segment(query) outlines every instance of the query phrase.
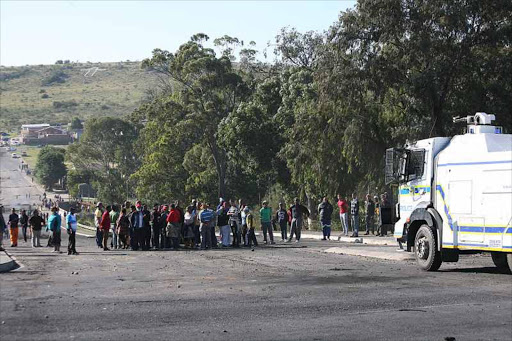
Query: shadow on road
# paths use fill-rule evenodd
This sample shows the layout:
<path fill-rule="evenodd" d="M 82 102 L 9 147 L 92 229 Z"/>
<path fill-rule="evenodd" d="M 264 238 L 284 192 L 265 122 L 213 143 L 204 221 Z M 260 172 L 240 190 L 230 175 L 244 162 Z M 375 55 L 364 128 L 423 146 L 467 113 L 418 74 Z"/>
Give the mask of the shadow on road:
<path fill-rule="evenodd" d="M 439 270 L 439 272 L 445 272 L 466 273 L 478 273 L 493 274 L 497 274 L 501 275 L 505 274 L 509 274 L 511 273 L 507 271 L 496 267 L 478 267 L 474 268 L 459 268 L 449 269 Z"/>

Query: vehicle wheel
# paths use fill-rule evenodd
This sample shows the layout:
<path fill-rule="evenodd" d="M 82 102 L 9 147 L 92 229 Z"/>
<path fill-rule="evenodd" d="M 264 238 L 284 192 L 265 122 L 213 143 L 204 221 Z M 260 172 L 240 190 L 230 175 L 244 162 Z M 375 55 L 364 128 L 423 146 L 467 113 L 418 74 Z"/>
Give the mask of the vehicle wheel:
<path fill-rule="evenodd" d="M 512 271 L 512 253 L 492 252 L 491 251 L 491 256 L 494 263 L 497 268 L 510 272 Z"/>
<path fill-rule="evenodd" d="M 438 270 L 442 262 L 441 252 L 437 250 L 437 241 L 433 229 L 428 226 L 424 224 L 419 229 L 416 235 L 414 244 L 415 248 L 415 254 L 416 260 L 421 269 L 427 271 L 434 271 Z"/>

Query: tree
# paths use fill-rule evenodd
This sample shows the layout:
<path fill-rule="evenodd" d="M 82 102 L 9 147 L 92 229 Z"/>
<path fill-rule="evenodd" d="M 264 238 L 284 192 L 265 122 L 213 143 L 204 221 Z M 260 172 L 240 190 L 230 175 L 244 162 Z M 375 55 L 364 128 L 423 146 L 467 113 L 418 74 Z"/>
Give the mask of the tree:
<path fill-rule="evenodd" d="M 225 150 L 219 145 L 216 137 L 219 124 L 225 117 L 234 112 L 240 103 L 247 97 L 249 90 L 242 78 L 233 68 L 229 57 L 225 55 L 217 58 L 213 50 L 203 46 L 202 42 L 210 39 L 204 34 L 197 34 L 191 37 L 190 41 L 182 45 L 175 54 L 160 50 L 154 50 L 152 58 L 143 61 L 143 67 L 158 70 L 166 74 L 175 83 L 175 89 L 170 99 L 178 105 L 184 108 L 185 118 L 178 123 L 179 130 L 198 137 L 196 141 L 190 145 L 184 146 L 188 151 L 197 143 L 205 145 L 212 157 L 217 176 L 218 196 L 225 196 L 226 190 L 227 155 Z"/>
<path fill-rule="evenodd" d="M 78 171 L 87 171 L 92 173 L 93 186 L 97 192 L 100 200 L 110 203 L 120 202 L 125 199 L 127 184 L 130 175 L 134 172 L 137 167 L 137 160 L 133 144 L 137 137 L 137 132 L 134 125 L 127 121 L 117 118 L 107 117 L 88 119 L 79 142 L 69 146 L 67 155 L 68 159 Z"/>
<path fill-rule="evenodd" d="M 40 183 L 44 185 L 47 189 L 51 190 L 53 185 L 60 180 L 66 175 L 67 171 L 64 161 L 66 151 L 64 149 L 48 146 L 44 146 L 41 150 L 38 157 L 35 169 L 35 173 L 36 177 Z"/>
<path fill-rule="evenodd" d="M 78 117 L 73 117 L 71 121 L 71 129 L 75 130 L 76 129 L 83 129 L 83 125 L 81 121 Z"/>

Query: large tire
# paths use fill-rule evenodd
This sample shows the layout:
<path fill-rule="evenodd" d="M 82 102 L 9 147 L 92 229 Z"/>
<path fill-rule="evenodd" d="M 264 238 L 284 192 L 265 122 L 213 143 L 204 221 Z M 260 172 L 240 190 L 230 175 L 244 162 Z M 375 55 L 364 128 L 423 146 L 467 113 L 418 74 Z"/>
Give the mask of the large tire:
<path fill-rule="evenodd" d="M 427 271 L 434 271 L 438 270 L 441 265 L 442 261 L 441 253 L 437 248 L 437 240 L 433 229 L 428 226 L 424 224 L 419 229 L 416 235 L 414 244 L 415 254 L 416 260 L 421 269 Z"/>
<path fill-rule="evenodd" d="M 496 267 L 500 269 L 508 272 L 512 272 L 512 253 L 495 252 L 491 252 L 491 256 L 494 263 Z"/>

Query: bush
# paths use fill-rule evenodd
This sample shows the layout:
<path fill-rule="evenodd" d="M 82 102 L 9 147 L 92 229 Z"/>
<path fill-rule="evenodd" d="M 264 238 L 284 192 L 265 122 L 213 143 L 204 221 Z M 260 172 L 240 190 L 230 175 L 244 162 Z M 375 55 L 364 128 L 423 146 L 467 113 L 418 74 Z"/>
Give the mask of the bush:
<path fill-rule="evenodd" d="M 44 93 L 41 97 L 42 99 L 46 99 L 50 97 L 48 94 Z"/>
<path fill-rule="evenodd" d="M 60 70 L 56 70 L 50 75 L 42 80 L 42 86 L 49 86 L 55 84 L 59 84 L 64 83 L 69 76 L 64 71 Z"/>
<path fill-rule="evenodd" d="M 53 107 L 56 109 L 65 109 L 74 107 L 78 106 L 78 103 L 74 100 L 70 100 L 72 101 L 54 101 L 53 103 Z"/>

